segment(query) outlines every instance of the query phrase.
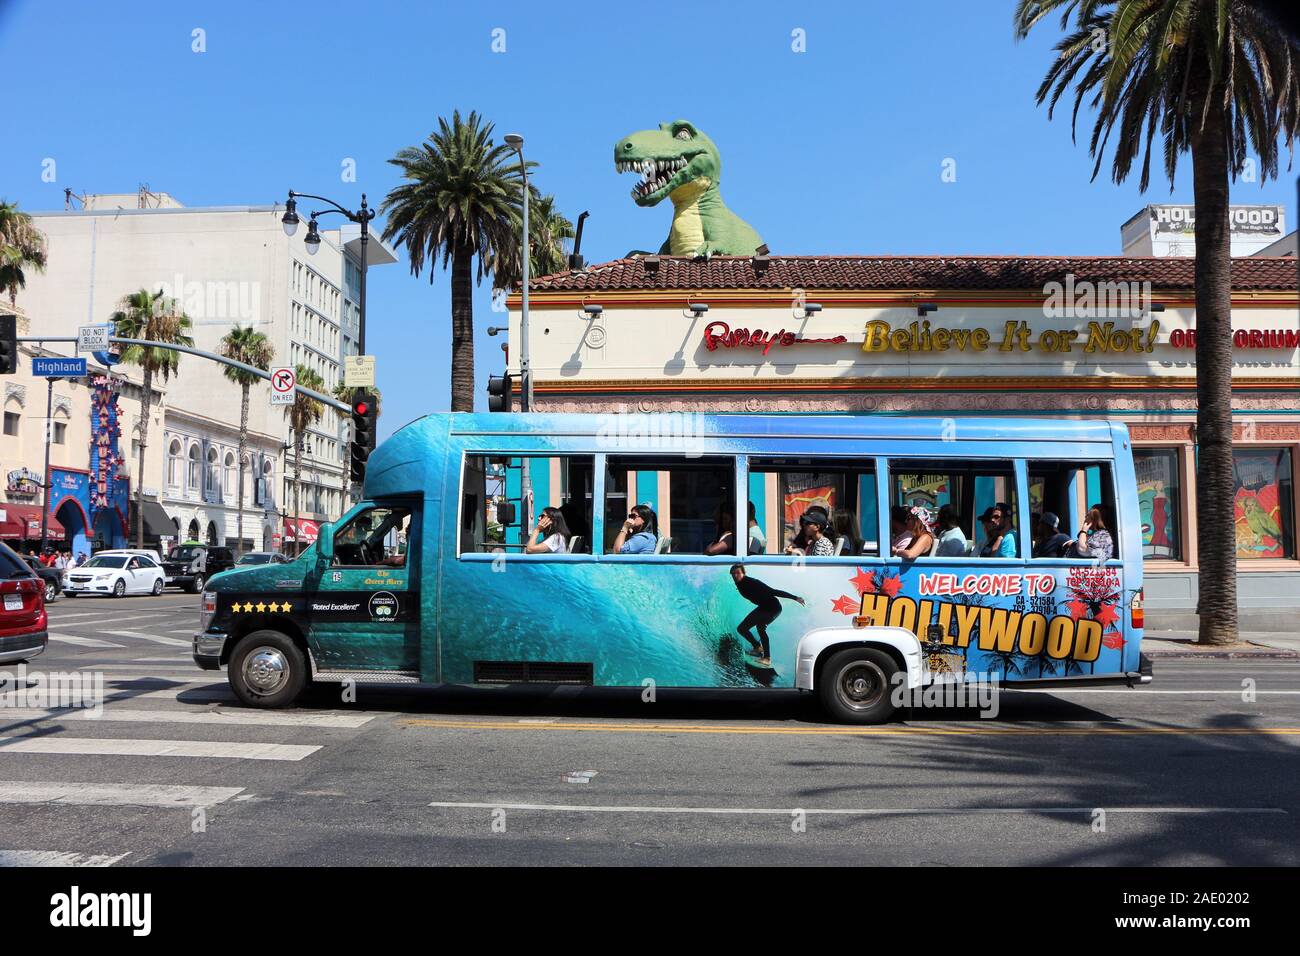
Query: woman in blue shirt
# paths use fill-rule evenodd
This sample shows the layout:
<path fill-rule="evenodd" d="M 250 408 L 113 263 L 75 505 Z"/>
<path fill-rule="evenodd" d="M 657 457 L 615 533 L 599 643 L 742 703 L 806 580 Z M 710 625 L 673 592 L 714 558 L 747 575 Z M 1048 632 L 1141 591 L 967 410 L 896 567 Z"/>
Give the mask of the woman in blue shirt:
<path fill-rule="evenodd" d="M 654 511 L 646 505 L 635 505 L 630 511 L 613 544 L 613 552 L 623 554 L 653 553 L 657 543 L 657 517 Z"/>

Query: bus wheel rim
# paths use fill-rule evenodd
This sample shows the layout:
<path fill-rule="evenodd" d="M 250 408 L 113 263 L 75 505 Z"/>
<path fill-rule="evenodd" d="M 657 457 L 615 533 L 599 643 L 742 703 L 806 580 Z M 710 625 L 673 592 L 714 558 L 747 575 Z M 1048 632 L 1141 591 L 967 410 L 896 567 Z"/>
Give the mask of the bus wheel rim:
<path fill-rule="evenodd" d="M 290 665 L 284 654 L 275 647 L 263 646 L 255 649 L 245 657 L 242 670 L 245 683 L 258 694 L 267 695 L 273 694 L 282 688 L 289 679 Z"/>
<path fill-rule="evenodd" d="M 867 710 L 878 704 L 885 692 L 887 682 L 883 670 L 871 661 L 853 661 L 841 668 L 836 678 L 836 687 L 841 701 L 849 708 L 858 711 Z"/>

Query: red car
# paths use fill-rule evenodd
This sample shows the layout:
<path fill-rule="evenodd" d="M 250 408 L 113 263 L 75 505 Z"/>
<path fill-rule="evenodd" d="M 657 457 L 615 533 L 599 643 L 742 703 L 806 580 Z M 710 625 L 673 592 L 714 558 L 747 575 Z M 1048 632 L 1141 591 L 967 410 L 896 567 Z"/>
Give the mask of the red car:
<path fill-rule="evenodd" d="M 48 641 L 47 624 L 43 583 L 22 558 L 6 545 L 0 542 L 0 664 L 22 661 L 44 652 Z"/>

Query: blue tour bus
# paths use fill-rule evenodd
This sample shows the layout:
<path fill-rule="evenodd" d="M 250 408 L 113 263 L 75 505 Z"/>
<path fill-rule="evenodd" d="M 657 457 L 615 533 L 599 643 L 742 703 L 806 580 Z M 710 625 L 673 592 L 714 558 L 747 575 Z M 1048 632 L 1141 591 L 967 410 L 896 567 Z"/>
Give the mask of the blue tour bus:
<path fill-rule="evenodd" d="M 823 415 L 434 414 L 405 426 L 371 454 L 363 499 L 290 564 L 233 569 L 209 581 L 193 655 L 204 669 L 227 667 L 230 684 L 245 704 L 268 707 L 290 705 L 309 680 L 436 684 L 540 683 L 638 687 L 793 688 L 816 693 L 831 718 L 875 723 L 891 716 L 895 686 L 995 679 L 1009 685 L 1150 681 L 1150 666 L 1140 650 L 1143 623 L 1140 519 L 1128 432 L 1118 423 L 1003 419 L 920 419 Z M 1055 515 L 1055 542 L 1043 519 Z"/>

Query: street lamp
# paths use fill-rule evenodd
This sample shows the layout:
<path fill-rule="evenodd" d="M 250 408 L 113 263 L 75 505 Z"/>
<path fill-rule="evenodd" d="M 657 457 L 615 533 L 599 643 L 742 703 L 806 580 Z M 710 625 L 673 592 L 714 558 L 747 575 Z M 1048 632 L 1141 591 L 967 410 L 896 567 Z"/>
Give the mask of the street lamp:
<path fill-rule="evenodd" d="M 530 363 L 529 316 L 530 247 L 529 240 L 529 191 L 526 165 L 522 151 L 524 139 L 520 134 L 509 133 L 504 136 L 505 143 L 518 154 L 522 179 L 523 203 L 521 255 L 522 270 L 520 368 L 522 383 L 522 411 L 531 411 L 533 406 L 533 386 Z"/>
<path fill-rule="evenodd" d="M 296 232 L 300 219 L 297 212 L 296 198 L 305 198 L 327 203 L 333 208 L 311 211 L 308 226 L 308 232 L 304 239 L 309 254 L 316 255 L 321 242 L 317 220 L 319 216 L 335 212 L 360 225 L 361 261 L 359 292 L 359 309 L 357 342 L 359 355 L 366 355 L 366 286 L 369 234 L 369 223 L 376 217 L 376 212 L 368 207 L 366 195 L 362 193 L 360 209 L 352 211 L 325 197 L 289 190 L 281 223 L 286 235 L 292 237 Z"/>

